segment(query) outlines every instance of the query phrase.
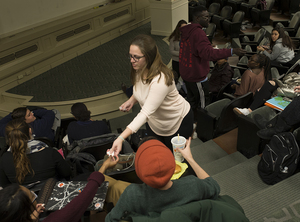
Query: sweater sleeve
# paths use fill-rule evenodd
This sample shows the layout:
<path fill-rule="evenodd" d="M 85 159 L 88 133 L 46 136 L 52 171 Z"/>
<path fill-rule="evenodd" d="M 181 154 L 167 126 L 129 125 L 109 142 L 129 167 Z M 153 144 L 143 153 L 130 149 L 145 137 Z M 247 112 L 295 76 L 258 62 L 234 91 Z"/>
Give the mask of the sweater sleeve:
<path fill-rule="evenodd" d="M 52 157 L 55 163 L 55 168 L 57 173 L 59 177 L 60 178 L 69 179 L 71 175 L 71 170 L 69 165 L 63 158 L 59 152 L 54 149 L 53 150 L 53 152 Z M 51 149 L 53 149 L 52 148 L 48 148 Z"/>
<path fill-rule="evenodd" d="M 169 87 L 165 84 L 165 78 L 157 78 L 151 81 L 149 88 L 149 92 L 146 100 L 140 112 L 128 126 L 128 128 L 132 130 L 135 133 L 150 117 L 159 107 L 164 100 L 167 95 L 169 91 Z"/>
<path fill-rule="evenodd" d="M 248 91 L 249 93 L 250 83 L 250 79 L 249 72 L 251 71 L 247 70 L 246 70 L 242 76 L 241 80 L 241 84 L 240 85 L 236 87 L 235 95 L 238 96 L 240 96 L 246 94 Z"/>
<path fill-rule="evenodd" d="M 42 109 L 38 109 L 33 111 L 35 116 L 39 118 L 33 122 L 33 127 L 36 132 L 34 133 L 41 132 L 46 132 L 51 130 L 54 122 L 55 115 L 53 111 L 51 110 Z"/>
<path fill-rule="evenodd" d="M 174 41 L 174 37 L 170 39 L 169 46 L 170 51 L 173 56 L 177 56 L 178 58 L 179 54 L 179 51 L 175 49 Z"/>
<path fill-rule="evenodd" d="M 47 218 L 42 221 L 47 222 L 74 222 L 79 221 L 94 197 L 96 193 L 99 186 L 103 183 L 104 179 L 104 175 L 101 173 L 97 172 L 93 172 L 88 179 L 88 182 L 86 186 L 81 193 L 62 209 L 50 214 Z"/>
<path fill-rule="evenodd" d="M 10 122 L 12 119 L 11 114 L 8 114 L 8 115 L 1 119 L 0 122 L 0 136 L 5 137 L 5 128 L 8 122 Z"/>
<path fill-rule="evenodd" d="M 198 184 L 199 189 L 197 190 L 201 191 L 200 194 L 199 198 L 200 200 L 207 199 L 217 199 L 217 198 L 219 195 L 220 191 L 220 187 L 218 183 L 212 177 L 208 177 L 206 178 L 201 180 L 200 178 Z"/>
<path fill-rule="evenodd" d="M 281 52 L 280 47 L 277 47 L 279 46 L 275 44 L 273 48 L 271 53 L 268 53 L 265 49 L 263 52 L 266 56 L 270 58 L 270 60 L 276 60 L 280 54 Z"/>
<path fill-rule="evenodd" d="M 198 55 L 201 58 L 208 61 L 216 61 L 220 59 L 226 58 L 231 56 L 231 49 L 214 49 L 212 46 L 205 33 L 202 29 L 197 36 L 196 34 L 194 39 Z"/>

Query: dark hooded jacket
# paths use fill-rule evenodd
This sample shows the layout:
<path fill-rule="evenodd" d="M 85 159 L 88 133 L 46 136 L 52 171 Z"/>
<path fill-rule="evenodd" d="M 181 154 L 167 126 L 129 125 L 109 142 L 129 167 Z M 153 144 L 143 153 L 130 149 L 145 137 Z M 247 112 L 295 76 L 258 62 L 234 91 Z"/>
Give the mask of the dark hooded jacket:
<path fill-rule="evenodd" d="M 187 25 L 180 28 L 181 33 L 181 37 L 179 57 L 179 65 L 181 77 L 188 82 L 197 82 L 202 81 L 206 78 L 210 68 L 209 65 L 209 61 L 216 61 L 231 56 L 231 49 L 214 49 L 211 44 L 202 28 L 200 24 L 193 23 Z"/>
<path fill-rule="evenodd" d="M 233 76 L 233 71 L 228 62 L 223 63 L 225 64 L 220 65 L 220 66 L 216 64 L 212 71 L 211 72 L 211 76 L 209 80 L 209 91 L 214 93 L 218 93 L 222 87 L 229 83 L 231 80 Z"/>

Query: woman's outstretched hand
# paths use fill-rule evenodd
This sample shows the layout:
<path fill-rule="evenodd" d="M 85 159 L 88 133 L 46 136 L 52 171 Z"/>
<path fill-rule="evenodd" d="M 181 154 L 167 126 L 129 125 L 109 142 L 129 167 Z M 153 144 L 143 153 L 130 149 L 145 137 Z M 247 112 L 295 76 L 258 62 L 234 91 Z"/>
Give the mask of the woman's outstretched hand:
<path fill-rule="evenodd" d="M 110 150 L 109 149 L 109 154 L 112 154 L 114 156 L 118 156 L 118 155 L 122 149 L 122 145 L 123 141 L 122 139 L 118 137 L 114 142 Z"/>

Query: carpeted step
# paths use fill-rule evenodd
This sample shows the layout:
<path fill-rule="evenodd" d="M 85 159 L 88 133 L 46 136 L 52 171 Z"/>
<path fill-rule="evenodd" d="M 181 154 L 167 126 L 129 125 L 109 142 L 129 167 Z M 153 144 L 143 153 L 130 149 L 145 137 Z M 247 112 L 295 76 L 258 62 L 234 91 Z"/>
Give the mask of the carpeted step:
<path fill-rule="evenodd" d="M 238 202 L 243 208 L 246 214 L 250 221 L 300 221 L 299 217 L 300 213 L 300 194 L 299 190 L 300 172 L 274 185 L 270 186 L 265 189 L 254 194 Z M 274 217 L 279 220 L 270 220 Z M 295 219 L 296 214 L 299 216 Z M 263 219 L 267 217 L 269 219 Z"/>
<path fill-rule="evenodd" d="M 266 188 L 270 186 L 261 181 L 257 172 L 257 165 L 260 159 L 260 156 L 255 156 L 229 169 L 217 174 L 212 176 L 219 184 L 221 188 L 221 195 L 228 195 L 232 197 L 237 201 L 239 201 L 245 198 Z"/>
<path fill-rule="evenodd" d="M 192 139 L 191 142 L 191 147 L 199 146 L 200 145 L 204 143 L 198 138 L 194 138 L 196 139 Z"/>
<path fill-rule="evenodd" d="M 191 149 L 192 154 L 196 162 L 201 166 L 207 163 L 209 163 L 228 155 L 224 150 L 217 145 L 214 141 L 210 140 L 206 142 L 198 145 L 196 146 L 192 146 Z"/>
<path fill-rule="evenodd" d="M 229 155 L 223 157 L 219 159 L 201 166 L 210 176 L 214 175 L 230 168 L 247 160 L 247 158 L 239 152 L 236 152 Z"/>

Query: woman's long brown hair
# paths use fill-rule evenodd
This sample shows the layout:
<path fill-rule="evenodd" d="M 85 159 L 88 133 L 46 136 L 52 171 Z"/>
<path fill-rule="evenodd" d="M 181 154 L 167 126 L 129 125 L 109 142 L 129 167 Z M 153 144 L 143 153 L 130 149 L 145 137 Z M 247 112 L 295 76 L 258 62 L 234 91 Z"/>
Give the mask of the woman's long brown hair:
<path fill-rule="evenodd" d="M 5 129 L 6 135 L 6 139 L 8 144 L 11 148 L 11 151 L 13 155 L 14 164 L 16 172 L 16 179 L 19 184 L 22 184 L 26 175 L 30 173 L 34 174 L 34 172 L 32 168 L 26 152 L 28 148 L 27 143 L 29 139 L 30 141 L 30 127 L 24 120 L 16 119 L 8 123 Z"/>
<path fill-rule="evenodd" d="M 171 85 L 174 78 L 172 71 L 164 64 L 161 58 L 161 56 L 158 50 L 158 48 L 153 38 L 147 35 L 137 35 L 132 41 L 130 45 L 133 45 L 138 46 L 141 52 L 145 57 L 146 61 L 146 66 L 141 70 L 141 74 L 143 74 L 147 68 L 148 72 L 148 73 L 146 77 L 142 75 L 140 77 L 141 81 L 149 85 L 155 76 L 159 75 L 160 77 L 162 72 L 165 76 L 165 83 L 168 87 L 169 86 Z M 135 85 L 136 81 L 137 81 L 136 70 L 133 69 L 132 64 L 131 66 L 131 77 L 130 77 L 132 85 Z"/>

